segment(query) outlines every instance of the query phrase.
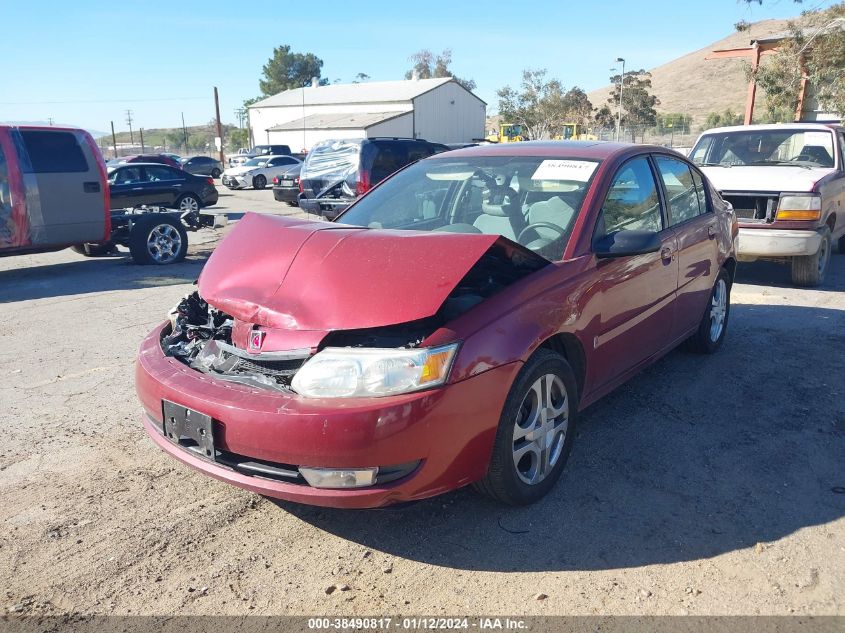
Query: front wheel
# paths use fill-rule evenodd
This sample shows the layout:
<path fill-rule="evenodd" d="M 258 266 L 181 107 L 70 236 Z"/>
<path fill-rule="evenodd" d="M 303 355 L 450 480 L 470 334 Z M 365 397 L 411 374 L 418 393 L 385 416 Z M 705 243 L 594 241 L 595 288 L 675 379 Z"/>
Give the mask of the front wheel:
<path fill-rule="evenodd" d="M 132 227 L 129 238 L 129 245 L 130 253 L 134 261 L 139 264 L 151 264 L 162 265 L 175 263 L 183 260 L 186 256 L 188 245 L 188 237 L 184 226 L 178 221 L 168 216 L 156 214 L 141 218 Z"/>
<path fill-rule="evenodd" d="M 820 285 L 824 280 L 830 259 L 831 247 L 831 234 L 829 228 L 826 227 L 822 234 L 822 239 L 819 247 L 815 255 L 796 257 L 792 257 L 791 271 L 792 283 L 799 286 L 812 287 Z"/>
<path fill-rule="evenodd" d="M 255 176 L 253 180 L 253 185 L 254 189 L 260 190 L 265 188 L 267 183 L 265 176 L 258 174 L 260 175 Z"/>
<path fill-rule="evenodd" d="M 696 333 L 687 340 L 686 345 L 689 350 L 697 353 L 708 354 L 714 353 L 722 345 L 727 329 L 730 310 L 730 276 L 726 270 L 722 268 L 713 287 L 707 307 Z"/>
<path fill-rule="evenodd" d="M 574 437 L 578 395 L 574 373 L 565 358 L 549 350 L 541 349 L 532 356 L 520 371 L 508 395 L 501 416 L 488 470 L 484 478 L 474 485 L 478 491 L 500 502 L 512 505 L 525 505 L 537 501 L 550 491 L 560 476 L 570 453 Z"/>

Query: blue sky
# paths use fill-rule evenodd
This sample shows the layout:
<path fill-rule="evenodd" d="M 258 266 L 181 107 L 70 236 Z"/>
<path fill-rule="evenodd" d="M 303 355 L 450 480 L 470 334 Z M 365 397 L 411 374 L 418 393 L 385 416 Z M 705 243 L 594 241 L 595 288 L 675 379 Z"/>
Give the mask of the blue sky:
<path fill-rule="evenodd" d="M 741 0 L 641 0 L 504 2 L 465 0 L 412 2 L 371 0 L 363 2 L 320 0 L 314 2 L 147 0 L 74 0 L 67 2 L 0 0 L 3 54 L 0 60 L 0 121 L 48 119 L 106 132 L 112 119 L 118 132 L 126 129 L 124 110 L 133 109 L 134 127 L 178 127 L 182 111 L 189 126 L 213 119 L 212 86 L 220 88 L 222 120 L 235 122 L 234 110 L 246 98 L 257 95 L 259 75 L 274 46 L 288 43 L 296 52 L 313 52 L 324 61 L 324 77 L 349 81 L 362 71 L 375 80 L 401 79 L 410 65 L 408 57 L 421 48 L 453 50 L 453 72 L 478 82 L 477 94 L 496 110 L 495 90 L 505 84 L 518 85 L 523 68 L 546 68 L 567 87 L 577 85 L 588 91 L 606 84 L 614 58 L 626 57 L 629 67 L 652 68 L 731 34 L 734 22 L 796 16 L 802 8 L 828 7 L 834 2 L 773 0 L 748 5 Z"/>

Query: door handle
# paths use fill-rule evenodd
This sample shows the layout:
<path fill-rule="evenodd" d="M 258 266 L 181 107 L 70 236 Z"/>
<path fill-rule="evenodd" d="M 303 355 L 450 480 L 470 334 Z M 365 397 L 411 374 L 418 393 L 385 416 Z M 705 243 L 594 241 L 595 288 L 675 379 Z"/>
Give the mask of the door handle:
<path fill-rule="evenodd" d="M 674 258 L 673 250 L 668 247 L 664 247 L 661 251 L 661 257 L 664 262 L 671 262 Z"/>
<path fill-rule="evenodd" d="M 86 193 L 98 193 L 101 191 L 100 182 L 83 182 L 83 191 Z"/>
<path fill-rule="evenodd" d="M 708 231 L 707 229 L 709 239 L 714 239 L 716 235 L 716 229 L 714 225 L 708 225 Z"/>
<path fill-rule="evenodd" d="M 143 187 L 135 187 L 130 190 L 134 191 L 142 191 L 143 189 Z"/>

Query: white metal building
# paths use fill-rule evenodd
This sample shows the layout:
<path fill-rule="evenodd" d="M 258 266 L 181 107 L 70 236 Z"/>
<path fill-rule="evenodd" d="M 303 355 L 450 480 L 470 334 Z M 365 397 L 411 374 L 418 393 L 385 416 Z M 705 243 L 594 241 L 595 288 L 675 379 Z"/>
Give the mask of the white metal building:
<path fill-rule="evenodd" d="M 342 138 L 363 138 L 381 136 L 422 138 L 433 142 L 448 143 L 468 142 L 485 136 L 486 103 L 451 78 L 339 84 L 289 90 L 267 98 L 249 107 L 249 121 L 252 144 L 288 144 L 293 151 L 306 150 L 320 140 Z"/>

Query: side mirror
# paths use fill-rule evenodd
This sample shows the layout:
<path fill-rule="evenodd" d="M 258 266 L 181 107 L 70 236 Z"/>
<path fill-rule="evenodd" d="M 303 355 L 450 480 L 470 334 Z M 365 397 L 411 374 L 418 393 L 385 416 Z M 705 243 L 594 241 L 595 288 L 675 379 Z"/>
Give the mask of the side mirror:
<path fill-rule="evenodd" d="M 650 231 L 638 230 L 621 230 L 601 238 L 594 243 L 594 252 L 598 258 L 615 258 L 633 256 L 660 251 L 662 244 L 658 233 Z"/>

